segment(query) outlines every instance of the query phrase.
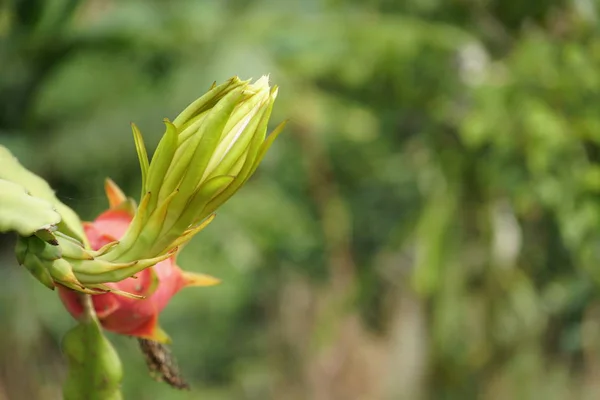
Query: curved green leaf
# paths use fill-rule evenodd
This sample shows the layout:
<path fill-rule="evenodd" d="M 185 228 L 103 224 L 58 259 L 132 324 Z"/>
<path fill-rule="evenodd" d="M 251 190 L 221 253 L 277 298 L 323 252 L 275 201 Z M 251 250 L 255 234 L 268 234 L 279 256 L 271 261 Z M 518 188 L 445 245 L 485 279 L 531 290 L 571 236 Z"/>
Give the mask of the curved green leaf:
<path fill-rule="evenodd" d="M 87 244 L 87 240 L 84 233 L 81 221 L 76 213 L 58 199 L 52 189 L 45 180 L 23 167 L 19 162 L 7 148 L 0 145 L 0 179 L 10 181 L 23 186 L 30 195 L 49 202 L 56 210 L 60 214 L 61 220 L 58 226 L 61 231 L 82 241 Z"/>
<path fill-rule="evenodd" d="M 33 196 L 27 193 L 26 189 L 20 185 L 0 178 L 0 232 L 16 231 L 20 236 L 30 236 L 40 230 L 49 230 L 61 221 L 61 217 L 50 202 Z"/>

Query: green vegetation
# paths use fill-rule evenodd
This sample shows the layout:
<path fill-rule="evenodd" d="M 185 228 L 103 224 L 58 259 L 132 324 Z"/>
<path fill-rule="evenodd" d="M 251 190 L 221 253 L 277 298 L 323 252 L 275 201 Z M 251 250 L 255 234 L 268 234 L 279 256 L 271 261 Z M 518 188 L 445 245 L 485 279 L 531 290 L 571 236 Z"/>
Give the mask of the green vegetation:
<path fill-rule="evenodd" d="M 18 156 L 20 162 L 49 181 L 61 200 L 89 220 L 107 207 L 102 184 L 108 175 L 134 198 L 141 191 L 139 168 L 129 123 L 136 122 L 152 150 L 163 132 L 162 117 L 170 118 L 213 84 L 235 75 L 245 79 L 268 73 L 280 90 L 271 121 L 291 120 L 250 182 L 220 210 L 214 222 L 187 246 L 178 260 L 181 267 L 222 278 L 221 286 L 185 290 L 175 298 L 160 318 L 173 340 L 172 350 L 193 390 L 180 392 L 150 380 L 135 339 L 108 335 L 123 357 L 124 399 L 346 400 L 593 399 L 600 393 L 600 66 L 599 0 L 331 0 L 275 1 L 259 0 L 201 1 L 8 0 L 0 3 L 0 142 Z M 13 236 L 3 236 L 0 245 L 0 399 L 58 399 L 67 364 L 60 352 L 60 338 L 75 324 L 56 296 L 16 265 Z"/>

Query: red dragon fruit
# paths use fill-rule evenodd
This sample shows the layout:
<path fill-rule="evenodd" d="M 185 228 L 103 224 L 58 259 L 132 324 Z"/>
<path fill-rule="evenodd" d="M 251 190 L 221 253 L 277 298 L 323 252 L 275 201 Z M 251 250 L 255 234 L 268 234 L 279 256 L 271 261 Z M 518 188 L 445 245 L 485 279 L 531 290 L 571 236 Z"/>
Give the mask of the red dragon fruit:
<path fill-rule="evenodd" d="M 121 334 L 129 335 L 161 342 L 169 342 L 168 336 L 158 325 L 158 315 L 166 307 L 173 295 L 186 286 L 209 286 L 219 283 L 218 279 L 205 275 L 184 271 L 177 266 L 174 255 L 144 270 L 134 276 L 115 283 L 106 284 L 116 291 L 92 296 L 92 300 L 98 318 L 105 329 Z M 109 209 L 98 216 L 94 222 L 84 223 L 84 230 L 92 249 L 96 250 L 121 238 L 127 230 L 133 218 L 133 214 L 125 207 L 120 207 L 127 201 L 120 190 L 109 180 L 106 187 L 110 205 Z M 84 312 L 80 294 L 58 284 L 60 298 L 69 312 L 78 320 Z M 143 300 L 118 294 L 123 292 L 146 297 Z"/>

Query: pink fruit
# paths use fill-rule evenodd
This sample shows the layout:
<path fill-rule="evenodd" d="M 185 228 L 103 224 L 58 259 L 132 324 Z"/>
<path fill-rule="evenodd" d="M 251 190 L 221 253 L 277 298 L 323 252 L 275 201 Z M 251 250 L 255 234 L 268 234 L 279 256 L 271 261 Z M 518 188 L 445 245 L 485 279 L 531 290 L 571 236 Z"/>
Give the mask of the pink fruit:
<path fill-rule="evenodd" d="M 144 299 L 129 298 L 112 292 L 92 296 L 93 304 L 98 318 L 105 329 L 121 334 L 139 337 L 161 342 L 169 341 L 168 335 L 158 326 L 158 316 L 176 293 L 186 286 L 210 286 L 218 283 L 218 279 L 205 275 L 192 273 L 181 270 L 175 263 L 175 255 L 129 278 L 116 283 L 107 283 L 107 286 L 129 293 L 145 296 Z M 109 243 L 121 239 L 132 220 L 132 214 L 123 207 L 117 207 L 126 200 L 120 190 L 111 181 L 107 181 L 106 189 L 111 208 L 102 214 L 93 222 L 84 224 L 84 230 L 92 248 L 96 250 Z M 58 284 L 59 296 L 67 309 L 77 320 L 84 313 L 80 294 Z"/>

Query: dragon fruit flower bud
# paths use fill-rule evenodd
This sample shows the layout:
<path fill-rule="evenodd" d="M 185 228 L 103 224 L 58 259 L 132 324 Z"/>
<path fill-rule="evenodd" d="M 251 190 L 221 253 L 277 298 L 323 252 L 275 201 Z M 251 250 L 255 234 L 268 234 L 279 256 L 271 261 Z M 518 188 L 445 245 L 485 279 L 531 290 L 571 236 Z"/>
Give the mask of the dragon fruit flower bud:
<path fill-rule="evenodd" d="M 133 124 L 133 132 L 142 173 L 142 191 L 140 204 L 131 223 L 117 245 L 102 257 L 106 260 L 124 262 L 161 256 L 187 241 L 205 225 L 215 210 L 232 196 L 253 174 L 270 146 L 282 129 L 283 122 L 267 137 L 267 127 L 274 102 L 277 96 L 277 87 L 269 87 L 268 77 L 264 76 L 254 83 L 235 77 L 220 85 L 213 85 L 206 94 L 191 104 L 172 122 L 165 120 L 166 130 L 150 162 L 140 132 Z"/>

